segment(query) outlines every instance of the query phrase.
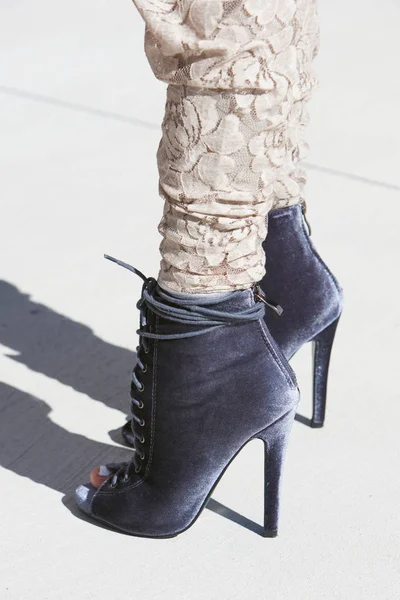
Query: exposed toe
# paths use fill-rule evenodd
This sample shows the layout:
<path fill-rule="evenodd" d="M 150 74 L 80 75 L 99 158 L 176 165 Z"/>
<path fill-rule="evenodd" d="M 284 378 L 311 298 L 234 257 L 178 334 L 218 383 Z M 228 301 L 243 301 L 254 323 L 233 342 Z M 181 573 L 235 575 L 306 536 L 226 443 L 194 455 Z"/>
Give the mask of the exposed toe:
<path fill-rule="evenodd" d="M 96 467 L 91 471 L 90 476 L 90 482 L 93 487 L 98 488 L 105 482 L 112 473 L 106 466 L 102 465 L 100 467 Z"/>
<path fill-rule="evenodd" d="M 95 487 L 90 484 L 81 485 L 76 488 L 75 495 L 75 499 L 78 506 L 80 510 L 89 515 L 91 515 L 91 508 L 92 502 L 94 495 L 97 491 Z"/>

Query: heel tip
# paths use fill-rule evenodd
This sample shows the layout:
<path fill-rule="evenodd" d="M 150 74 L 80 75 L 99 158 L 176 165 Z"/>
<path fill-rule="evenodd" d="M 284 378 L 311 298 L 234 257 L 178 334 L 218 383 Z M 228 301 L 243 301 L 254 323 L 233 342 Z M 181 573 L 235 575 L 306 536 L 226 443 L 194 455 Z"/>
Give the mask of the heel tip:
<path fill-rule="evenodd" d="M 277 537 L 279 531 L 275 530 L 264 529 L 263 532 L 262 536 L 266 538 L 273 538 Z"/>
<path fill-rule="evenodd" d="M 311 421 L 310 423 L 310 427 L 313 428 L 322 428 L 324 425 L 324 423 Z"/>

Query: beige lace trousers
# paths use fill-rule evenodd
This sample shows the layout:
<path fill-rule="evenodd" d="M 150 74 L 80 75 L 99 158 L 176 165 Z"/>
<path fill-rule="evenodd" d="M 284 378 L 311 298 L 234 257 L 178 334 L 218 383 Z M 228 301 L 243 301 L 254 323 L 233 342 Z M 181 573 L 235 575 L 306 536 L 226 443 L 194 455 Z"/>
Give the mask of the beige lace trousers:
<path fill-rule="evenodd" d="M 158 155 L 160 193 L 166 204 L 159 229 L 163 237 L 160 248 L 162 257 L 159 284 L 168 290 L 189 293 L 203 293 L 247 288 L 264 276 L 264 261 L 262 243 L 267 233 L 267 215 L 270 210 L 294 204 L 302 199 L 306 176 L 297 164 L 306 151 L 303 133 L 307 120 L 306 103 L 315 84 L 310 64 L 317 51 L 319 34 L 315 0 L 133 0 L 145 22 L 145 51 L 156 78 L 168 83 L 166 106 Z"/>

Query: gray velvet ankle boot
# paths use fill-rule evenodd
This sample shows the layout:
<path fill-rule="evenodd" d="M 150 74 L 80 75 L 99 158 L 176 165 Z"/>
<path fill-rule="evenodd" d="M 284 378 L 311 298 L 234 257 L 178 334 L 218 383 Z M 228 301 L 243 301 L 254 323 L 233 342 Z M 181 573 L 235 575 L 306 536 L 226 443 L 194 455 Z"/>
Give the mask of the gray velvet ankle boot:
<path fill-rule="evenodd" d="M 264 293 L 278 302 L 283 307 L 283 314 L 279 317 L 271 311 L 266 311 L 265 318 L 269 330 L 288 360 L 306 343 L 313 342 L 314 352 L 314 378 L 312 427 L 323 427 L 325 415 L 328 373 L 331 351 L 336 329 L 343 308 L 343 293 L 336 279 L 318 254 L 311 241 L 308 227 L 304 217 L 305 206 L 298 204 L 290 207 L 269 212 L 267 237 L 263 245 L 266 257 L 266 274 L 260 285 Z"/>
<path fill-rule="evenodd" d="M 111 259 L 141 276 L 144 281 L 141 299 L 137 302 L 140 313 L 139 345 L 136 365 L 132 374 L 131 395 L 132 416 L 131 429 L 134 449 L 127 463 L 106 465 L 112 474 L 97 491 L 89 485 L 77 488 L 77 501 L 80 508 L 98 520 L 126 533 L 148 537 L 168 537 L 177 535 L 191 526 L 198 517 L 226 468 L 248 442 L 256 438 L 263 439 L 265 450 L 265 510 L 264 533 L 267 538 L 277 535 L 280 484 L 283 460 L 299 396 L 296 380 L 292 370 L 269 333 L 263 319 L 265 306 L 255 295 L 254 289 L 209 297 L 193 295 L 190 299 L 178 299 L 162 290 L 153 278 L 146 278 L 132 267 Z"/>
<path fill-rule="evenodd" d="M 304 218 L 304 205 L 297 205 L 269 212 L 268 235 L 263 245 L 266 256 L 266 274 L 259 286 L 259 299 L 274 298 L 282 307 L 284 312 L 266 310 L 264 318 L 268 328 L 288 361 L 306 343 L 313 342 L 313 413 L 310 425 L 315 428 L 323 426 L 325 417 L 329 364 L 334 337 L 343 306 L 343 293 L 336 279 L 318 254 L 311 241 L 308 227 Z M 122 427 L 122 435 L 127 445 L 132 445 L 134 438 L 132 434 L 130 420 Z"/>

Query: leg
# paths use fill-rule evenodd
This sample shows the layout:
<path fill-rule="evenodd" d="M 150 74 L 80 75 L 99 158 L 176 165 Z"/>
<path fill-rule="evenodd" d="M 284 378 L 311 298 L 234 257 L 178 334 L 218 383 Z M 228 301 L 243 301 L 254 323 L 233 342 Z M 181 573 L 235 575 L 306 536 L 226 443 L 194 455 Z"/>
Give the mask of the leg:
<path fill-rule="evenodd" d="M 146 53 L 156 76 L 169 84 L 163 130 L 158 156 L 161 195 L 165 201 L 164 215 L 159 228 L 162 235 L 160 284 L 171 290 L 190 293 L 242 289 L 261 279 L 264 273 L 264 257 L 261 244 L 266 235 L 266 216 L 273 205 L 299 202 L 303 180 L 294 170 L 300 146 L 297 123 L 302 113 L 300 109 L 314 83 L 307 61 L 316 44 L 314 27 L 315 0 L 305 0 L 295 3 L 291 0 L 269 1 L 250 0 L 239 2 L 188 0 L 181 2 L 135 0 L 136 4 L 146 23 Z"/>
<path fill-rule="evenodd" d="M 272 210 L 279 209 L 296 204 L 300 201 L 304 204 L 304 188 L 307 180 L 306 173 L 299 165 L 300 161 L 306 158 L 308 151 L 305 132 L 309 122 L 308 105 L 317 82 L 312 69 L 312 63 L 318 52 L 319 46 L 319 23 L 317 11 L 317 0 L 303 0 L 297 3 L 297 26 L 295 30 L 293 42 L 297 51 L 298 84 L 293 95 L 294 101 L 289 112 L 285 132 L 285 145 L 287 149 L 287 160 L 281 167 L 280 183 L 276 187 Z M 291 183 L 285 185 L 285 181 Z M 290 190 L 288 194 L 286 187 Z"/>

